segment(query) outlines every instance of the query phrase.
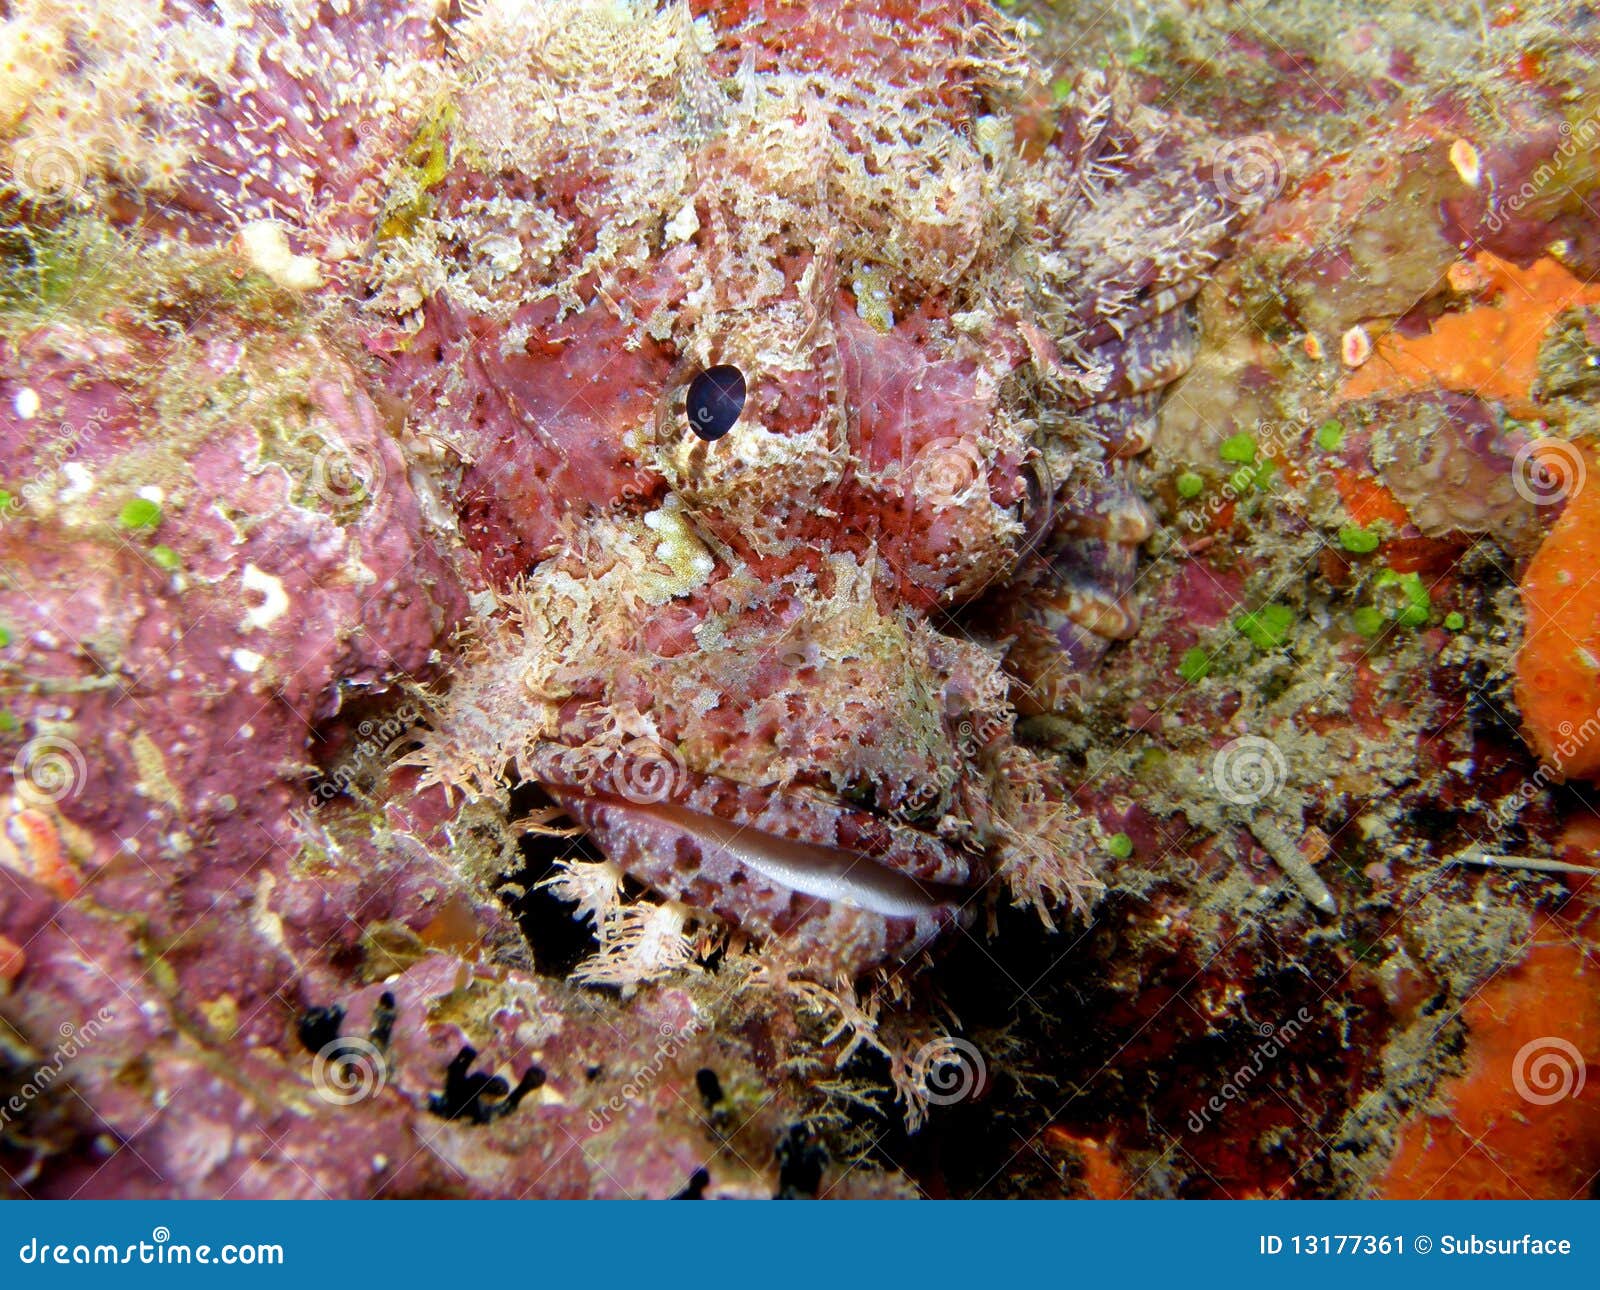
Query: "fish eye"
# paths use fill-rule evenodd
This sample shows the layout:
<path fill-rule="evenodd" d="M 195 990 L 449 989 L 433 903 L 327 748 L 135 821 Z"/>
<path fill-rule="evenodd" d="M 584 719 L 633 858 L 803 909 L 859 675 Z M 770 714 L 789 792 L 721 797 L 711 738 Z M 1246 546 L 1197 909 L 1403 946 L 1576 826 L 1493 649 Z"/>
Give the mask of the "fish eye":
<path fill-rule="evenodd" d="M 692 379 L 687 392 L 686 407 L 690 428 L 704 441 L 716 441 L 732 429 L 743 409 L 746 398 L 746 383 L 742 371 L 731 365 L 717 365 L 702 371 Z"/>

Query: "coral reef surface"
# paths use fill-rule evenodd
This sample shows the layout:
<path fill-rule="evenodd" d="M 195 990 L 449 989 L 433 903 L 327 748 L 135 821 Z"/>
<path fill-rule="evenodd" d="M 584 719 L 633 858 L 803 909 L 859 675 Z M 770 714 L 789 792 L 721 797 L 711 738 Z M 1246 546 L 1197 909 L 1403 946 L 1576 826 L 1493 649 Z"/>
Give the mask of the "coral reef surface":
<path fill-rule="evenodd" d="M 1577 1196 L 1600 1176 L 1594 784 L 1600 772 L 1600 602 L 1595 601 L 1600 15 L 1584 4 L 1256 3 L 896 0 L 841 4 L 527 0 L 78 5 L 12 0 L 0 26 L 0 767 L 0 1193 L 19 1196 Z"/>

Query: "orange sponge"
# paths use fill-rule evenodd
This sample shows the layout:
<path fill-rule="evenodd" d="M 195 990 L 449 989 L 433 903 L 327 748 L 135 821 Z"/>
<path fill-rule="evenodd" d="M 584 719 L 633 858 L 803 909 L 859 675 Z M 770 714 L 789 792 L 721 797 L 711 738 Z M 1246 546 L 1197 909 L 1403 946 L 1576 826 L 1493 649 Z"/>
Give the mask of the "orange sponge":
<path fill-rule="evenodd" d="M 1520 589 L 1527 619 L 1525 641 L 1517 661 L 1517 697 L 1530 743 L 1550 768 L 1564 778 L 1593 776 L 1600 771 L 1600 486 L 1594 458 L 1563 443 L 1555 447 L 1561 457 L 1550 466 L 1572 473 L 1566 506 L 1525 572 Z"/>
<path fill-rule="evenodd" d="M 1521 964 L 1488 983 L 1461 1011 L 1470 1033 L 1465 1073 L 1440 1087 L 1441 1113 L 1421 1116 L 1407 1123 L 1379 1192 L 1390 1198 L 1471 1199 L 1582 1198 L 1600 1164 L 1600 966 L 1580 947 L 1551 930 L 1549 942 L 1535 945 Z"/>
<path fill-rule="evenodd" d="M 1438 318 L 1428 334 L 1408 338 L 1392 332 L 1380 338 L 1370 359 L 1347 379 L 1340 394 L 1344 399 L 1435 389 L 1462 391 L 1502 402 L 1514 415 L 1528 417 L 1540 413 L 1532 395 L 1540 345 L 1553 320 L 1572 307 L 1600 303 L 1600 289 L 1582 282 L 1554 259 L 1541 259 L 1525 269 L 1485 252 L 1474 261 L 1487 285 L 1488 300 Z"/>

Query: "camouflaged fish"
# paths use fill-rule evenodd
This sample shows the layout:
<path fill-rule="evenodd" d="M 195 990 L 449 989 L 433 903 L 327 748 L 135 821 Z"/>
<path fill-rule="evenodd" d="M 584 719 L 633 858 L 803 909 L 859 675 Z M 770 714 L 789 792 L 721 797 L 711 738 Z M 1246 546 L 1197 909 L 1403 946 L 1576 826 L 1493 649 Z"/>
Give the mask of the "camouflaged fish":
<path fill-rule="evenodd" d="M 1031 63 L 1024 33 L 985 4 L 912 0 L 829 6 L 773 1 L 709 6 L 555 3 L 474 9 L 453 31 L 457 75 L 422 126 L 378 223 L 371 313 L 391 392 L 406 402 L 412 431 L 445 446 L 441 488 L 495 598 L 435 715 L 421 760 L 431 781 L 494 796 L 531 781 L 654 899 L 707 911 L 826 974 L 908 959 L 997 894 L 1047 910 L 1092 896 L 1096 835 L 1050 764 L 1014 741 L 1015 711 L 1057 706 L 1107 645 L 1138 627 L 1130 586 L 1150 522 L 1127 473 L 1151 435 L 1161 390 L 1190 363 L 1197 341 L 1189 303 L 1247 210 L 1226 195 L 1194 130 L 1126 100 L 1098 71 L 1064 83 Z M 696 378 L 729 368 L 740 377 L 738 405 L 706 436 Z"/>

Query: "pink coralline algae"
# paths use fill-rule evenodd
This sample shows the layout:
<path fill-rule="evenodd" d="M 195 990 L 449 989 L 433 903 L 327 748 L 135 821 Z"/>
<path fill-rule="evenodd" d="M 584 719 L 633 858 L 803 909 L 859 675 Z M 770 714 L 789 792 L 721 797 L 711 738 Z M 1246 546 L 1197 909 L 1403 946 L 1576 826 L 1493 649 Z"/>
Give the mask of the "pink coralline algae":
<path fill-rule="evenodd" d="M 0 344 L 0 470 L 11 487 L 0 535 L 6 570 L 0 609 L 9 636 L 6 746 L 16 753 L 23 782 L 36 777 L 32 751 L 65 742 L 75 750 L 71 784 L 44 787 L 68 822 L 95 830 L 86 864 L 93 870 L 128 852 L 160 854 L 173 824 L 205 822 L 253 854 L 269 838 L 285 836 L 285 811 L 301 799 L 306 726 L 337 713 L 343 697 L 425 669 L 435 640 L 465 609 L 455 578 L 422 539 L 422 518 L 399 451 L 356 373 L 326 344 L 217 316 L 190 326 L 179 344 L 160 331 L 135 325 L 50 323 Z M 240 761 L 264 770 L 239 782 Z"/>
<path fill-rule="evenodd" d="M 1151 521 L 1126 472 L 1152 438 L 1157 399 L 1199 343 L 1189 301 L 1255 203 L 1213 175 L 1212 146 L 1190 122 L 1153 111 L 1104 72 L 1051 83 L 1008 18 L 963 0 L 881 0 L 853 6 L 551 3 L 209 5 L 141 0 L 112 10 L 32 2 L 5 7 L 13 54 L 0 79 L 0 755 L 15 771 L 0 844 L 0 1072 L 26 1123 L 0 1122 L 7 1188 L 42 1194 L 771 1194 L 793 1185 L 776 1143 L 811 1112 L 782 1062 L 877 1049 L 916 1127 L 935 1056 L 921 1019 L 892 1018 L 896 967 L 1007 901 L 1049 920 L 1093 900 L 1104 841 L 1051 760 L 1017 738 L 1016 715 L 1069 703 L 1090 662 L 1138 627 L 1132 575 Z M 553 896 L 591 926 L 594 952 L 546 973 L 520 911 Z M 688 389 L 715 368 L 739 374 L 743 403 L 708 436 L 689 421 Z M 42 1087 L 63 1017 L 85 1030 L 66 1063 L 77 1102 Z M 582 832 L 590 844 L 527 867 L 527 856 Z M 837 1176 L 834 1194 L 895 1185 Z"/>

